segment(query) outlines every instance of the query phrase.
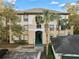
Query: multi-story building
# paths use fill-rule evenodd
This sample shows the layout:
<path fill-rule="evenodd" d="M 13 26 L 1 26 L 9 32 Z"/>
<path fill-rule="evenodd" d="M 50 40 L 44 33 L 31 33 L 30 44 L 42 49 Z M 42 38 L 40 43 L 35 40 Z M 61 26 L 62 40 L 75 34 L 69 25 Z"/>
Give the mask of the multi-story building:
<path fill-rule="evenodd" d="M 55 12 L 56 13 L 57 13 L 61 16 L 61 20 L 64 19 L 68 19 L 68 17 L 69 13 L 60 12 L 46 9 L 40 8 L 35 8 L 33 9 L 21 11 L 17 11 L 19 12 L 17 13 L 20 18 L 19 24 L 21 25 L 24 31 L 24 32 L 25 33 L 20 36 L 22 40 L 26 40 L 29 44 L 36 44 L 34 45 L 39 44 L 46 44 L 46 39 L 45 30 L 44 23 L 38 23 L 37 20 L 42 20 L 43 18 L 43 12 L 44 10 L 48 10 L 50 12 L 48 13 L 52 13 L 51 14 Z M 58 31 L 58 25 L 57 21 L 58 23 L 57 18 L 56 20 L 49 22 L 49 34 L 48 32 L 49 36 L 48 34 L 49 42 L 52 37 L 60 36 L 73 35 L 73 27 L 72 26 L 68 29 L 66 29 L 61 26 L 60 27 Z M 19 37 L 13 36 L 14 40 L 19 40 Z"/>

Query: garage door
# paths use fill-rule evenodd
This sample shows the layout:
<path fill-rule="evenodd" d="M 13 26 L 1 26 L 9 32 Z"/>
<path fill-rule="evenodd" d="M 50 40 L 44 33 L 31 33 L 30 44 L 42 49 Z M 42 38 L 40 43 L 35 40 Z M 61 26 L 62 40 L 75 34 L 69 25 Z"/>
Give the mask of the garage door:
<path fill-rule="evenodd" d="M 79 57 L 67 56 L 63 56 L 62 59 L 79 59 Z"/>

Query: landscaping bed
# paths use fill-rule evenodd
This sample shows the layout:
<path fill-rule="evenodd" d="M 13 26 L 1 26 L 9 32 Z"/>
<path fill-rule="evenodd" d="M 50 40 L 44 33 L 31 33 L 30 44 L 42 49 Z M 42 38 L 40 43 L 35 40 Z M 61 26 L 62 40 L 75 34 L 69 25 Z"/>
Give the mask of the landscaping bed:
<path fill-rule="evenodd" d="M 55 59 L 54 54 L 52 49 L 52 45 L 50 43 L 48 49 L 48 54 L 47 59 Z"/>
<path fill-rule="evenodd" d="M 0 46 L 0 48 L 15 48 L 20 45 L 16 44 L 13 44 L 5 43 L 1 43 Z"/>
<path fill-rule="evenodd" d="M 48 51 L 48 55 L 46 57 L 46 47 L 44 47 L 44 53 L 43 51 L 42 55 L 41 59 L 55 59 L 54 54 L 52 49 L 52 45 L 50 44 L 49 43 Z"/>

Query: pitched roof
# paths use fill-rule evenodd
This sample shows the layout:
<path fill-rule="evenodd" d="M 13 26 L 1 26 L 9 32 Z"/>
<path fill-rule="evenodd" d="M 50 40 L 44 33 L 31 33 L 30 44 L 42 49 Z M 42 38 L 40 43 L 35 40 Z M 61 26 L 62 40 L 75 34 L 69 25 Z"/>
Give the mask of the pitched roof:
<path fill-rule="evenodd" d="M 33 14 L 42 14 L 44 10 L 48 10 L 50 12 L 48 13 L 53 13 L 64 14 L 68 14 L 70 13 L 56 11 L 55 10 L 51 10 L 43 8 L 33 8 L 33 9 L 21 10 L 17 10 L 18 13 L 22 13 Z"/>
<path fill-rule="evenodd" d="M 56 53 L 71 54 L 79 54 L 79 35 L 74 35 L 70 36 L 61 37 L 53 38 L 55 39 L 51 41 L 54 43 L 53 46 L 55 50 Z"/>

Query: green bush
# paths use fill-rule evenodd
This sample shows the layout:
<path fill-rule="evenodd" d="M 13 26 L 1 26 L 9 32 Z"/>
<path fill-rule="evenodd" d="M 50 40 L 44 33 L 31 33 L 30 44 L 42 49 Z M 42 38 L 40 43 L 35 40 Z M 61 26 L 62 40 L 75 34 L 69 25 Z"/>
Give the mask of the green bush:
<path fill-rule="evenodd" d="M 79 28 L 76 24 L 74 27 L 74 32 L 75 36 L 77 34 L 79 34 Z"/>
<path fill-rule="evenodd" d="M 24 45 L 29 43 L 25 41 L 27 40 L 14 40 L 15 44 Z"/>
<path fill-rule="evenodd" d="M 75 29 L 77 30 L 74 30 L 74 34 L 79 34 L 79 30 Z"/>

